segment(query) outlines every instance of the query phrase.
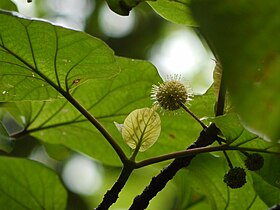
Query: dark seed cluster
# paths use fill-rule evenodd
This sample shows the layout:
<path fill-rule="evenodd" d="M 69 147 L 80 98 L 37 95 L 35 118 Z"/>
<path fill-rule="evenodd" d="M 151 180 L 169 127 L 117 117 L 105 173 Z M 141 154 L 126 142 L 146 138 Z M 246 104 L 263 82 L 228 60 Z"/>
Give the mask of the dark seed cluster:
<path fill-rule="evenodd" d="M 157 103 L 163 108 L 163 109 L 172 111 L 175 110 L 179 109 L 181 106 L 181 104 L 183 104 L 187 101 L 188 97 L 188 94 L 185 86 L 181 83 L 177 81 L 173 80 L 174 81 L 168 81 L 164 83 L 159 86 L 157 91 L 155 95 Z"/>
<path fill-rule="evenodd" d="M 246 174 L 244 169 L 240 167 L 233 167 L 235 168 L 231 168 L 225 175 L 224 178 L 224 182 L 231 188 L 239 188 L 243 186 L 246 182 Z"/>
<path fill-rule="evenodd" d="M 257 153 L 253 153 L 248 155 L 246 160 L 245 161 L 245 165 L 248 170 L 254 171 L 258 170 L 262 168 L 264 163 L 264 159 L 263 156 Z"/>

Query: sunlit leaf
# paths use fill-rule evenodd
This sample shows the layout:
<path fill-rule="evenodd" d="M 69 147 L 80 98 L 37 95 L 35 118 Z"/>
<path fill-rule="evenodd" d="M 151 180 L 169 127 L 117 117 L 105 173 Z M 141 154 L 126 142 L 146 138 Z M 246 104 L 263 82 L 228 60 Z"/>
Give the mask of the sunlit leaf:
<path fill-rule="evenodd" d="M 211 0 L 196 0 L 191 2 L 191 6 L 193 14 L 207 40 L 209 40 L 219 56 L 228 86 L 234 105 L 244 121 L 251 127 L 260 132 L 267 135 L 274 140 L 279 140 L 280 136 L 279 126 L 280 120 L 280 99 L 279 95 L 280 89 L 280 85 L 279 81 L 280 75 L 279 67 L 280 67 L 279 57 L 280 41 L 275 38 L 275 34 L 280 34 L 280 14 L 278 10 L 280 6 L 280 1 L 273 0 L 268 3 L 261 0 L 254 1 L 253 6 L 251 1 L 235 0 L 237 1 Z"/>
<path fill-rule="evenodd" d="M 174 1 L 166 0 L 158 0 L 154 2 L 150 1 L 148 2 L 155 11 L 160 15 L 166 19 L 172 22 L 179 24 L 191 25 L 195 25 L 195 24 L 190 14 L 189 6 L 190 2 L 189 0 L 172 0 Z"/>
<path fill-rule="evenodd" d="M 20 159 L 4 157 L 0 157 L 0 201 L 1 209 L 6 210 L 16 209 L 19 210 L 33 209 L 42 210 L 62 210 L 66 208 L 67 193 L 62 184 L 59 178 L 55 172 L 48 168 L 37 162 L 25 159 Z"/>
<path fill-rule="evenodd" d="M 152 108 L 144 108 L 140 109 L 137 109 L 130 113 L 125 120 L 124 123 L 122 131 L 122 136 L 124 140 L 132 149 L 141 151 L 142 152 L 146 150 L 154 144 L 157 140 L 160 134 L 161 128 L 161 121 L 159 116 L 156 111 Z"/>
<path fill-rule="evenodd" d="M 91 79 L 109 78 L 119 73 L 119 69 L 115 64 L 115 59 L 112 50 L 103 42 L 82 32 L 72 30 L 53 25 L 44 21 L 25 19 L 18 16 L 14 16 L 7 12 L 0 12 L 0 69 L 0 101 L 36 100 L 40 100 L 57 98 L 59 94 L 56 90 L 65 91 L 73 91 L 73 89 Z"/>

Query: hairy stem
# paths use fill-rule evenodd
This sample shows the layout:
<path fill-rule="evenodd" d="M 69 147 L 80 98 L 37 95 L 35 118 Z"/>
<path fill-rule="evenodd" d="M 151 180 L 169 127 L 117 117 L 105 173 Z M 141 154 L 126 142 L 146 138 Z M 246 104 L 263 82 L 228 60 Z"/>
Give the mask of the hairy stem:
<path fill-rule="evenodd" d="M 118 179 L 114 184 L 110 190 L 108 190 L 104 196 L 102 201 L 97 208 L 94 209 L 97 210 L 105 210 L 109 209 L 109 207 L 117 201 L 119 193 L 123 188 L 125 184 L 130 176 L 134 169 L 134 165 L 133 164 L 129 164 L 129 162 L 126 164 L 125 164 Z"/>
<path fill-rule="evenodd" d="M 135 198 L 132 204 L 129 209 L 130 210 L 141 210 L 146 209 L 149 204 L 150 200 L 157 195 L 157 193 L 161 191 L 166 185 L 175 175 L 179 170 L 189 165 L 191 161 L 195 156 L 195 153 L 194 155 L 186 156 L 188 157 L 177 158 L 170 164 L 160 172 L 157 176 L 153 177 L 150 183 L 141 194 L 136 197 Z M 191 149 L 208 146 L 209 145 L 213 143 L 216 139 L 218 130 L 214 124 L 211 124 L 209 127 L 203 130 L 197 140 L 190 146 L 186 149 Z"/>

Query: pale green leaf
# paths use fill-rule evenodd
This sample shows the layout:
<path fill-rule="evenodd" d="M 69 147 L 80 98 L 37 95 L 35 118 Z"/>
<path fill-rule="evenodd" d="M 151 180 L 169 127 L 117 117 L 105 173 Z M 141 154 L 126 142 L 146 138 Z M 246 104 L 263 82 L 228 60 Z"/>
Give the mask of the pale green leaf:
<path fill-rule="evenodd" d="M 109 78 L 119 73 L 119 69 L 115 64 L 114 52 L 104 43 L 100 40 L 82 32 L 72 30 L 53 25 L 43 21 L 27 19 L 2 11 L 0 14 L 0 70 L 0 101 L 37 100 L 41 100 L 57 98 L 59 94 L 57 90 L 70 92 L 78 86 L 84 83 L 90 79 L 96 79 Z"/>
<path fill-rule="evenodd" d="M 195 24 L 191 16 L 189 7 L 190 1 L 188 0 L 159 0 L 155 1 L 150 1 L 148 2 L 153 9 L 160 15 L 164 18 L 174 23 L 188 25 L 195 25 Z"/>
<path fill-rule="evenodd" d="M 128 145 L 131 149 L 138 150 L 142 152 L 146 150 L 152 146 L 157 140 L 160 134 L 161 128 L 161 121 L 159 116 L 156 111 L 152 108 L 144 108 L 140 109 L 137 109 L 130 113 L 126 118 L 123 125 L 122 132 L 122 136 L 124 140 Z"/>
<path fill-rule="evenodd" d="M 33 209 L 40 210 L 61 210 L 66 209 L 67 193 L 62 184 L 60 180 L 56 173 L 50 169 L 37 162 L 25 159 L 21 159 L 4 157 L 0 157 L 0 205 L 2 210 L 10 210 L 14 209 L 19 210 Z"/>

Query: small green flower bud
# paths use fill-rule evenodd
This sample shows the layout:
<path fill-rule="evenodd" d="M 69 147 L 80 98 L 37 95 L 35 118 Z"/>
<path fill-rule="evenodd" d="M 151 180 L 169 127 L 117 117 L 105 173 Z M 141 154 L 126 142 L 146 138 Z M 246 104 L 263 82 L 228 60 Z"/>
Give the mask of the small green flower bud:
<path fill-rule="evenodd" d="M 172 76 L 174 77 L 169 77 L 166 81 L 158 86 L 157 85 L 153 85 L 152 92 L 151 96 L 154 101 L 154 104 L 158 105 L 160 107 L 164 110 L 171 111 L 177 110 L 181 108 L 181 104 L 185 104 L 190 98 L 191 94 L 188 90 L 187 86 L 183 83 L 180 81 L 181 77 L 177 75 Z"/>

